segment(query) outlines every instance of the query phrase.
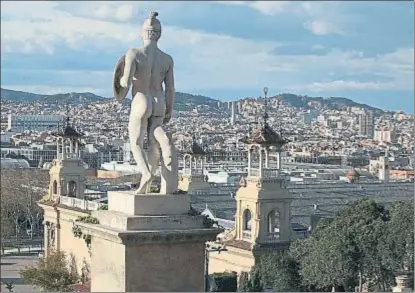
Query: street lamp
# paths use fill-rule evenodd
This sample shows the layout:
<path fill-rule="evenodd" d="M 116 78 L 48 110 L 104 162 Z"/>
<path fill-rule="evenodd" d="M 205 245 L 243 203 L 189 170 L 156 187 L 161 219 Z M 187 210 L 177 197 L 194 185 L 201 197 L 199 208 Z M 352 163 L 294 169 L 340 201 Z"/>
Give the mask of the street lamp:
<path fill-rule="evenodd" d="M 209 292 L 209 274 L 208 270 L 209 266 L 209 252 L 218 252 L 219 255 L 221 251 L 227 251 L 227 249 L 223 246 L 217 246 L 213 247 L 210 243 L 206 243 L 205 248 L 205 292 Z M 217 244 L 222 245 L 219 243 L 215 242 L 215 244 Z"/>

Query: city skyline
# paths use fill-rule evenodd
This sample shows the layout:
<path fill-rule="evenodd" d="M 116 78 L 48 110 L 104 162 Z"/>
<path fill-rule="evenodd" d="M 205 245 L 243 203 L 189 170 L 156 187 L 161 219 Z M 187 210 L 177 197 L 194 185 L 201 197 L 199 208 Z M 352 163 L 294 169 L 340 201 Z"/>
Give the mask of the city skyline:
<path fill-rule="evenodd" d="M 47 94 L 63 92 L 90 92 L 107 97 L 111 96 L 112 75 L 116 60 L 130 47 L 140 45 L 139 31 L 142 20 L 151 10 L 159 11 L 163 29 L 160 47 L 176 58 L 176 90 L 226 100 L 233 100 L 249 96 L 259 96 L 264 83 L 268 86 L 271 94 L 287 92 L 312 96 L 342 96 L 363 103 L 386 109 L 401 109 L 413 114 L 414 77 L 413 2 L 313 2 L 214 1 L 206 2 L 2 2 L 2 43 L 2 87 L 10 89 Z"/>

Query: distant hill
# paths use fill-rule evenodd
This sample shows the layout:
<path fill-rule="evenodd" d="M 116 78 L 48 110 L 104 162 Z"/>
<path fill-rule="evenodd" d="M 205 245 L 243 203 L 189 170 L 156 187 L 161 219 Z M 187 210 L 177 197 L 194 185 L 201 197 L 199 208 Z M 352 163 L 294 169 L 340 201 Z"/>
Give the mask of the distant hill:
<path fill-rule="evenodd" d="M 350 99 L 341 97 L 328 97 L 330 98 L 316 97 L 302 96 L 291 94 L 285 93 L 277 96 L 273 97 L 279 99 L 284 103 L 296 108 L 315 109 L 322 109 L 343 110 L 349 107 L 354 107 L 361 108 L 379 113 L 384 112 L 383 110 L 375 107 L 370 106 L 366 104 L 358 103 Z"/>
<path fill-rule="evenodd" d="M 38 94 L 12 90 L 1 88 L 1 98 L 7 100 L 25 102 L 31 102 L 40 101 L 61 104 L 75 104 L 97 102 L 109 99 L 107 98 L 90 93 L 72 93 L 48 95 Z M 176 92 L 175 103 L 175 110 L 183 110 L 181 111 L 192 110 L 196 106 L 204 105 L 210 108 L 217 108 L 217 100 L 207 97 L 198 95 L 194 95 L 186 93 Z M 128 105 L 131 101 L 130 98 L 132 94 L 128 93 L 126 101 Z"/>
<path fill-rule="evenodd" d="M 26 92 L 5 89 L 1 87 L 1 98 L 13 101 L 30 102 L 41 101 L 53 103 L 64 104 L 69 103 L 69 104 L 89 102 L 93 102 L 105 100 L 105 98 L 91 93 L 73 93 L 59 94 L 49 95 L 37 94 Z"/>
<path fill-rule="evenodd" d="M 270 98 L 273 99 L 280 99 L 283 103 L 293 107 L 307 109 L 327 109 L 340 110 L 345 109 L 348 107 L 357 107 L 373 111 L 376 113 L 381 113 L 385 111 L 365 104 L 355 102 L 350 99 L 341 97 L 328 97 L 330 98 L 302 96 L 286 93 L 284 93 Z M 72 93 L 48 95 L 37 94 L 19 91 L 5 89 L 1 88 L 1 98 L 13 101 L 30 102 L 41 101 L 60 104 L 78 104 L 96 102 L 107 100 L 107 98 L 90 93 Z M 213 111 L 218 110 L 217 100 L 204 96 L 198 95 L 194 95 L 187 93 L 176 92 L 176 96 L 175 100 L 174 109 L 182 111 L 191 111 L 197 106 L 203 106 L 209 110 Z M 130 98 L 132 94 L 128 93 L 127 105 L 131 102 Z"/>

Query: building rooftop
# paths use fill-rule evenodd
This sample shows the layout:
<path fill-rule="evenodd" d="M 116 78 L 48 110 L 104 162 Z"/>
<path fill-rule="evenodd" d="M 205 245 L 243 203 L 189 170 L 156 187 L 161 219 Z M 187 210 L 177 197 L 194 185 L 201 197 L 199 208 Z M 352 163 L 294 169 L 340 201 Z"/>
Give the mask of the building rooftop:
<path fill-rule="evenodd" d="M 265 123 L 264 125 L 253 132 L 251 136 L 248 136 L 240 140 L 242 142 L 248 144 L 256 144 L 266 146 L 275 146 L 280 147 L 288 142 L 284 139 L 283 139 L 281 135 L 274 131 L 268 124 L 269 123 Z"/>
<path fill-rule="evenodd" d="M 1 165 L 1 169 L 21 169 L 30 168 L 30 166 L 27 160 L 21 159 L 3 158 L 2 157 L 0 161 Z"/>
<path fill-rule="evenodd" d="M 333 216 L 350 202 L 366 198 L 371 198 L 378 202 L 387 206 L 397 201 L 407 200 L 413 198 L 413 183 L 401 182 L 378 183 L 365 182 L 352 184 L 343 182 L 335 183 L 314 183 L 296 184 L 287 182 L 287 187 L 293 195 L 294 199 L 291 204 L 292 222 L 305 226 L 310 226 L 311 216 L 316 215 L 329 216 Z M 201 212 L 208 208 L 214 215 L 217 218 L 233 221 L 236 210 L 236 200 L 230 195 L 228 191 L 224 191 L 223 193 L 206 195 L 191 195 L 191 201 L 193 208 Z M 234 192 L 238 188 L 234 186 Z"/>

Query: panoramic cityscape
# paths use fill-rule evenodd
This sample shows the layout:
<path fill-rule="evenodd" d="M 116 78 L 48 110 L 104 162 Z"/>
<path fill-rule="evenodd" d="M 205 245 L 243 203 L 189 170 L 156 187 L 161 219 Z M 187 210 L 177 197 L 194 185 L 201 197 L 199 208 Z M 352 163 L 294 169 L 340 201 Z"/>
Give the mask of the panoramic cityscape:
<path fill-rule="evenodd" d="M 1 71 L 1 290 L 5 292 L 307 292 L 414 292 L 414 49 L 414 2 L 232 1 L 181 2 L 145 1 L 134 2 L 16 1 L 2 2 Z"/>

